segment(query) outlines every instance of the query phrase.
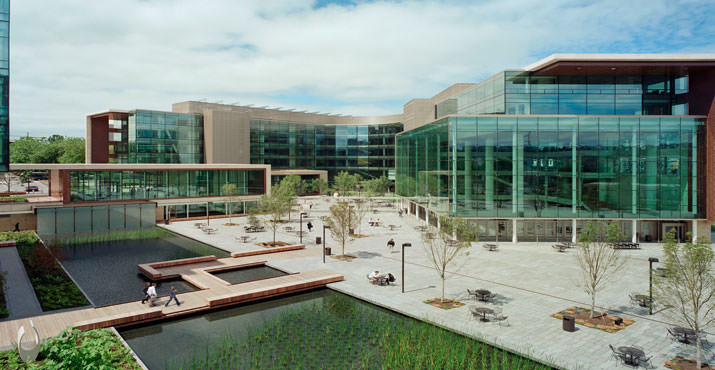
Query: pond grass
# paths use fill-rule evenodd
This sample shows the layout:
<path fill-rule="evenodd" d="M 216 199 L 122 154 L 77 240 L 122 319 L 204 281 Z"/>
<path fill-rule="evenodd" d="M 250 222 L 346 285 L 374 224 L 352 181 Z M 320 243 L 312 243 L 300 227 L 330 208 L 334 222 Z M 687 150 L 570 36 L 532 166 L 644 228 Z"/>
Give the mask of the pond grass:
<path fill-rule="evenodd" d="M 335 294 L 301 307 L 284 312 L 280 317 L 265 323 L 261 329 L 252 332 L 245 338 L 233 338 L 229 332 L 219 342 L 199 344 L 188 361 L 177 364 L 167 360 L 166 369 L 225 369 L 248 368 L 273 369 L 279 368 L 354 369 L 464 369 L 487 370 L 516 369 L 551 369 L 551 367 L 444 329 L 388 311 L 340 294 Z"/>

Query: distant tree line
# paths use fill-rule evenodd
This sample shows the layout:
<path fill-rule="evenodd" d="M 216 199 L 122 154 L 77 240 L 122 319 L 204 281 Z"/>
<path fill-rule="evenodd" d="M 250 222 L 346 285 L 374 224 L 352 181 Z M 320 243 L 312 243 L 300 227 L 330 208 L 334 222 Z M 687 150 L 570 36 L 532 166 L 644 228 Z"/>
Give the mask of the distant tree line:
<path fill-rule="evenodd" d="M 85 139 L 77 137 L 67 137 L 60 135 L 52 135 L 48 137 L 37 138 L 33 137 L 23 137 L 16 140 L 10 144 L 10 163 L 85 163 Z"/>

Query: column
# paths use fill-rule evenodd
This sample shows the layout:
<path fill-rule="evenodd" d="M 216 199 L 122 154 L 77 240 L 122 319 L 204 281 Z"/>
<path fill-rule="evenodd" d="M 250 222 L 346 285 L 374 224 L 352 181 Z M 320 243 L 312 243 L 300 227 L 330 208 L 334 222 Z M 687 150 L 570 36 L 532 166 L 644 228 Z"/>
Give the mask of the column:
<path fill-rule="evenodd" d="M 519 201 L 518 206 L 518 210 L 519 214 L 523 213 L 524 207 L 523 199 L 524 197 L 524 138 L 521 134 L 518 137 L 518 178 L 517 176 L 518 198 Z"/>
<path fill-rule="evenodd" d="M 518 242 L 517 231 L 517 221 L 516 219 L 512 219 L 512 243 L 516 243 Z"/>
<path fill-rule="evenodd" d="M 577 150 L 577 131 L 574 127 L 574 131 L 572 133 L 572 159 L 571 157 L 572 177 L 572 214 L 576 215 L 578 211 L 578 179 L 577 175 L 578 171 Z M 574 230 L 574 236 L 575 234 L 575 228 Z"/>
<path fill-rule="evenodd" d="M 449 202 L 450 202 L 450 212 L 452 215 L 456 215 L 457 195 L 457 160 L 458 162 L 456 139 L 456 128 L 452 125 L 448 126 L 449 134 L 449 144 L 451 148 L 450 158 L 451 168 L 451 194 Z"/>
<path fill-rule="evenodd" d="M 518 198 L 517 197 L 517 186 L 518 160 L 517 137 L 517 132 L 515 128 L 512 134 L 512 189 L 512 212 L 514 216 L 518 216 L 517 211 Z"/>
<path fill-rule="evenodd" d="M 572 219 L 572 243 L 576 243 L 577 241 L 577 221 L 576 219 Z"/>
<path fill-rule="evenodd" d="M 633 243 L 637 243 L 638 242 L 637 233 L 637 222 L 634 218 L 634 220 L 632 220 L 632 241 Z"/>
<path fill-rule="evenodd" d="M 692 220 L 692 242 L 695 243 L 697 239 L 697 220 L 693 219 L 695 220 Z"/>
<path fill-rule="evenodd" d="M 495 177 L 494 168 L 494 138 L 490 137 L 486 139 L 485 154 L 485 206 L 486 210 L 494 210 L 494 175 Z"/>
<path fill-rule="evenodd" d="M 632 214 L 637 216 L 638 196 L 638 160 L 637 153 L 638 149 L 637 142 L 637 132 L 635 128 L 632 134 L 631 148 L 632 154 L 631 158 L 632 174 L 632 187 L 631 191 L 632 205 Z"/>
<path fill-rule="evenodd" d="M 469 210 L 476 210 L 476 207 L 473 207 L 472 200 L 472 149 L 473 149 L 472 145 L 467 144 L 465 147 L 465 157 L 464 159 L 465 163 L 464 186 L 465 207 Z"/>

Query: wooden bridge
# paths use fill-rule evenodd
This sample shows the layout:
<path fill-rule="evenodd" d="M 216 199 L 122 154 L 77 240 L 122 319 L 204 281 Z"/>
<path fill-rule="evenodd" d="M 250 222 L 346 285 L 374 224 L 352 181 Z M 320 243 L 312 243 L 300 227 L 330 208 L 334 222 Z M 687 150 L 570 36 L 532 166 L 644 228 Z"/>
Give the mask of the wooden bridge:
<path fill-rule="evenodd" d="M 151 307 L 138 301 L 95 308 L 80 309 L 8 321 L 0 322 L 0 349 L 10 348 L 16 339 L 19 326 L 24 325 L 27 329 L 33 320 L 43 340 L 56 335 L 69 326 L 75 327 L 85 330 L 104 327 L 133 325 L 173 317 L 197 313 L 203 311 L 302 291 L 325 286 L 326 284 L 344 280 L 343 276 L 324 269 L 307 271 L 237 284 L 230 284 L 214 276 L 209 272 L 266 264 L 266 253 L 273 253 L 277 251 L 267 249 L 265 253 L 217 259 L 214 255 L 189 259 L 143 264 L 138 266 L 139 272 L 155 280 L 167 278 L 180 277 L 201 290 L 176 295 L 182 305 L 171 304 L 167 307 L 163 307 L 169 296 L 160 297 L 157 301 L 157 306 Z M 293 258 L 308 254 L 304 247 L 291 246 L 283 252 L 271 255 L 272 258 L 291 257 Z"/>

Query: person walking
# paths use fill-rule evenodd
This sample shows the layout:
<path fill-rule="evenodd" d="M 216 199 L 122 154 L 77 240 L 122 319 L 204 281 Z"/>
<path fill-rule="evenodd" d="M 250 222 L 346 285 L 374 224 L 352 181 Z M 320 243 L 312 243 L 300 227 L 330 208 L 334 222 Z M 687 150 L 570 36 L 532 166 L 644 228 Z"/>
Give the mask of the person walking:
<path fill-rule="evenodd" d="M 156 287 L 156 283 L 152 283 L 151 286 L 148 287 L 147 292 L 150 307 L 151 306 L 152 307 L 156 305 L 155 303 L 157 296 Z"/>
<path fill-rule="evenodd" d="M 308 231 L 311 232 L 313 227 L 312 223 L 309 221 L 307 224 Z"/>
<path fill-rule="evenodd" d="M 21 231 L 20 230 L 19 225 L 20 225 L 18 221 L 15 225 L 14 230 L 12 231 L 17 232 Z"/>
<path fill-rule="evenodd" d="M 390 253 L 392 253 L 394 246 L 395 248 L 395 243 L 394 238 L 390 238 L 390 239 L 387 243 L 387 245 L 390 251 Z"/>
<path fill-rule="evenodd" d="M 177 298 L 176 295 L 175 287 L 171 285 L 169 293 L 169 298 L 165 305 L 166 308 L 172 300 L 172 299 L 176 301 L 177 306 L 180 306 L 180 303 Z"/>
<path fill-rule="evenodd" d="M 148 282 L 146 282 L 143 289 L 142 288 L 143 298 L 141 302 L 143 305 L 150 297 L 148 294 L 148 288 L 150 287 L 150 283 Z"/>

